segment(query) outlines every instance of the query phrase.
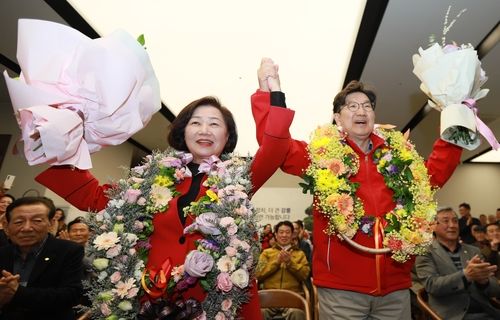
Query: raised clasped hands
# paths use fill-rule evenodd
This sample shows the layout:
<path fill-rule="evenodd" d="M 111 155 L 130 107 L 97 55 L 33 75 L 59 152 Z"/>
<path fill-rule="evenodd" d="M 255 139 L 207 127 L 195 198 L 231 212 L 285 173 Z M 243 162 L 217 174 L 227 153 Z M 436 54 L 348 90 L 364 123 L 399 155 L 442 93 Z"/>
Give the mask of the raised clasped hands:
<path fill-rule="evenodd" d="M 20 276 L 18 275 L 14 275 L 4 269 L 2 272 L 2 276 L 0 279 L 0 307 L 10 302 L 17 290 L 19 286 L 19 282 Z"/>
<path fill-rule="evenodd" d="M 478 255 L 476 255 L 469 261 L 468 261 L 467 265 L 464 269 L 464 275 L 468 281 L 474 281 L 481 284 L 487 284 L 489 277 L 494 276 L 497 269 L 497 266 L 483 261 Z"/>
<path fill-rule="evenodd" d="M 279 76 L 278 69 L 279 71 L 279 65 L 275 64 L 273 60 L 269 58 L 262 58 L 260 67 L 257 72 L 259 82 L 259 86 L 260 90 L 268 92 L 271 91 L 281 91 Z"/>

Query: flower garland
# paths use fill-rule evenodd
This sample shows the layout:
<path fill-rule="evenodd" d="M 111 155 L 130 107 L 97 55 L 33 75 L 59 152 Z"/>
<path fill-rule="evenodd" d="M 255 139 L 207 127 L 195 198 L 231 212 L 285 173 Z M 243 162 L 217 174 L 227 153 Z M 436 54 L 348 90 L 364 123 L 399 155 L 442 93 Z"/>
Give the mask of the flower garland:
<path fill-rule="evenodd" d="M 379 173 L 383 175 L 386 185 L 394 192 L 393 199 L 397 206 L 384 217 L 387 223 L 384 232 L 384 246 L 390 248 L 394 261 L 405 262 L 413 255 L 423 254 L 432 240 L 430 225 L 435 214 L 436 204 L 433 200 L 435 190 L 431 187 L 428 174 L 423 160 L 418 154 L 411 143 L 406 140 L 401 133 L 390 130 L 376 129 L 375 133 L 385 140 L 385 144 L 374 152 L 373 158 Z M 359 229 L 366 234 L 371 235 L 375 217 L 365 215 L 362 202 L 356 195 L 358 184 L 349 179 L 359 171 L 359 160 L 357 155 L 351 147 L 346 143 L 345 136 L 335 125 L 326 125 L 316 129 L 313 133 L 309 148 L 311 164 L 306 171 L 305 179 L 306 183 L 301 184 L 304 190 L 311 190 L 316 198 L 315 205 L 328 219 L 328 223 L 325 233 L 330 235 L 342 233 L 351 239 Z"/>
<path fill-rule="evenodd" d="M 140 311 L 139 298 L 147 293 L 153 298 L 159 298 L 166 308 L 177 309 L 181 313 L 183 307 L 193 309 L 194 313 L 179 318 L 234 319 L 244 303 L 249 300 L 250 278 L 255 264 L 258 247 L 254 240 L 256 221 L 248 196 L 252 187 L 249 178 L 250 161 L 228 155 L 223 162 L 216 157 L 200 165 L 199 170 L 208 176 L 203 185 L 209 189 L 205 195 L 185 209 L 186 213 L 196 217 L 196 221 L 185 229 L 185 233 L 198 232 L 205 238 L 197 241 L 197 248 L 187 255 L 184 265 L 165 268 L 154 275 L 144 269 L 150 246 L 148 240 L 153 231 L 152 222 L 153 216 L 166 210 L 171 199 L 179 194 L 176 190 L 176 185 L 192 174 L 186 165 L 193 159 L 190 154 L 170 150 L 162 153 L 156 152 L 146 157 L 143 164 L 130 170 L 128 179 L 119 180 L 109 192 L 110 200 L 105 210 L 90 216 L 89 224 L 96 232 L 91 241 L 90 253 L 94 256 L 93 264 L 98 278 L 87 284 L 89 298 L 93 303 L 90 309 L 93 319 L 135 319 Z M 201 304 L 193 299 L 182 300 L 182 292 L 197 282 L 207 291 L 207 296 Z M 148 316 L 138 315 L 142 320 Z M 155 300 L 156 305 L 162 304 Z"/>

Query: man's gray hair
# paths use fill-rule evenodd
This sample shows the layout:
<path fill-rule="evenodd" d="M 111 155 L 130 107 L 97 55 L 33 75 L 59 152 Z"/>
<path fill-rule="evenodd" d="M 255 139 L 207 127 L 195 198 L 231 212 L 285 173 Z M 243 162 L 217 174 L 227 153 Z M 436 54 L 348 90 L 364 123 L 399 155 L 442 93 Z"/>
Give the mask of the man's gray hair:
<path fill-rule="evenodd" d="M 455 212 L 451 206 L 441 206 L 443 207 L 438 207 L 436 211 L 436 215 L 434 217 L 435 220 L 437 220 L 437 215 L 443 212 L 453 212 L 457 218 L 458 216 L 456 212 Z"/>

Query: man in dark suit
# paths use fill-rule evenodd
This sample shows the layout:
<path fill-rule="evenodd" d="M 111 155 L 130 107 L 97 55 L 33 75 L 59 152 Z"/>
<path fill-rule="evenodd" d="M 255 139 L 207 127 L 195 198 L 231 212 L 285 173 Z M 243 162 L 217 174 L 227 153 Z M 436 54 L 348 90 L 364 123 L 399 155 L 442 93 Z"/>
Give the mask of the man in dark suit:
<path fill-rule="evenodd" d="M 473 225 L 481 225 L 480 220 L 471 216 L 471 206 L 467 203 L 461 203 L 459 206 L 459 212 L 461 216 L 459 220 L 459 231 L 460 239 L 465 243 L 469 244 L 473 244 L 475 241 L 474 237 L 473 237 L 471 229 Z"/>
<path fill-rule="evenodd" d="M 427 254 L 417 257 L 415 266 L 418 279 L 422 284 L 429 295 L 429 305 L 444 319 L 482 319 L 500 319 L 500 310 L 495 308 L 490 302 L 489 297 L 500 297 L 500 287 L 494 275 L 497 267 L 483 260 L 478 247 L 459 242 L 459 227 L 457 214 L 450 207 L 438 210 L 434 227 L 435 238 Z"/>
<path fill-rule="evenodd" d="M 78 304 L 82 294 L 82 287 L 83 267 L 82 260 L 84 252 L 83 247 L 73 242 L 54 238 L 49 232 L 50 222 L 55 212 L 55 207 L 51 200 L 43 197 L 26 197 L 15 200 L 6 210 L 7 226 L 7 232 L 12 243 L 0 249 L 0 269 L 2 273 L 0 280 L 0 319 L 43 319 L 64 320 L 75 319 L 75 314 L 72 307 Z"/>

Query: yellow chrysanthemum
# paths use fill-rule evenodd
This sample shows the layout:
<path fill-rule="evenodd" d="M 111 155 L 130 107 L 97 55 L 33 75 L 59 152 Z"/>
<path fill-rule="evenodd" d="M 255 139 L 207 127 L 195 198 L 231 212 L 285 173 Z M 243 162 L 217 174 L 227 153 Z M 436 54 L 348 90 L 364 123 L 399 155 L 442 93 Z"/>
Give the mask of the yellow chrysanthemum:
<path fill-rule="evenodd" d="M 328 190 L 333 191 L 337 189 L 339 185 L 339 180 L 336 176 L 332 174 L 330 170 L 326 169 L 321 169 L 317 171 L 317 185 L 318 191 L 322 192 Z"/>
<path fill-rule="evenodd" d="M 155 177 L 154 184 L 164 187 L 168 187 L 174 184 L 174 182 L 168 177 L 159 175 Z"/>
<path fill-rule="evenodd" d="M 206 194 L 210 199 L 213 202 L 219 202 L 219 198 L 217 194 L 213 191 L 211 190 L 207 190 Z"/>
<path fill-rule="evenodd" d="M 329 143 L 331 139 L 327 137 L 321 137 L 311 141 L 311 146 L 313 150 L 318 150 L 318 149 L 326 147 Z"/>
<path fill-rule="evenodd" d="M 405 161 L 412 160 L 413 157 L 412 156 L 411 152 L 405 149 L 404 149 L 400 151 L 400 155 L 401 159 Z"/>

